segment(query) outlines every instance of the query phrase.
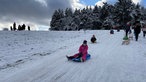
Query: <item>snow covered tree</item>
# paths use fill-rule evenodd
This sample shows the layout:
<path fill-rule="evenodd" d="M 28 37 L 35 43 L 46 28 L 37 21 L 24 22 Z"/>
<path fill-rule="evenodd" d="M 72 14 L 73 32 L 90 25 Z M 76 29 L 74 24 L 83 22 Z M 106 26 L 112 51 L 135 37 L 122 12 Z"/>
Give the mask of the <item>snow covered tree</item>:
<path fill-rule="evenodd" d="M 64 16 L 64 14 L 63 10 L 59 9 L 57 10 L 55 10 L 54 14 L 53 14 L 51 22 L 50 21 L 51 30 L 59 30 L 59 28 L 61 24 L 60 25 L 61 21 L 60 22 L 61 18 L 65 17 Z"/>
<path fill-rule="evenodd" d="M 116 28 L 120 29 L 124 27 L 125 27 L 126 23 L 130 21 L 135 22 L 133 21 L 140 20 L 146 20 L 146 9 L 138 4 L 135 5 L 132 1 L 133 0 L 117 0 L 117 2 L 113 5 L 107 3 L 103 3 L 103 6 L 99 6 L 95 5 L 93 9 L 91 7 L 87 6 L 85 8 L 81 9 L 75 9 L 74 13 L 71 8 L 66 8 L 65 11 L 61 10 L 62 9 L 55 10 L 54 14 L 53 14 L 51 22 L 50 21 L 51 30 L 72 30 L 89 29 L 111 29 Z"/>
<path fill-rule="evenodd" d="M 71 8 L 66 8 L 65 12 L 65 16 L 68 17 L 70 16 L 71 18 L 73 15 L 73 13 Z"/>
<path fill-rule="evenodd" d="M 71 24 L 74 26 L 72 27 L 73 29 L 76 28 L 76 30 L 80 30 L 81 28 L 80 29 L 81 17 L 82 17 L 82 14 L 80 9 L 75 9 L 74 13 L 73 13 L 73 17 L 72 17 L 73 19 Z M 74 27 L 75 26 L 75 27 Z"/>
<path fill-rule="evenodd" d="M 80 11 L 81 10 L 75 9 L 74 14 L 73 12 L 73 16 L 77 16 L 81 14 Z"/>
<path fill-rule="evenodd" d="M 135 11 L 136 13 L 134 18 L 136 19 L 134 20 L 141 20 L 142 18 L 142 14 L 141 7 L 138 3 L 135 7 Z"/>
<path fill-rule="evenodd" d="M 105 3 L 104 4 L 100 12 L 101 12 L 100 15 L 100 17 L 99 17 L 102 21 L 106 20 L 106 18 L 109 14 L 108 9 L 108 5 L 109 4 Z"/>
<path fill-rule="evenodd" d="M 146 9 L 143 7 L 141 7 L 142 20 L 146 20 Z"/>
<path fill-rule="evenodd" d="M 119 1 L 115 3 L 114 7 L 115 9 L 114 10 L 114 14 L 113 12 L 114 16 L 114 20 L 118 20 L 118 23 L 122 24 L 123 25 L 124 25 L 129 21 L 133 19 L 131 18 L 130 13 L 132 12 L 134 5 L 134 3 L 130 0 L 117 0 Z"/>
<path fill-rule="evenodd" d="M 99 9 L 97 5 L 96 5 L 93 10 L 93 13 L 99 13 Z"/>
<path fill-rule="evenodd" d="M 25 30 L 26 26 L 24 23 L 22 26 L 22 30 Z"/>

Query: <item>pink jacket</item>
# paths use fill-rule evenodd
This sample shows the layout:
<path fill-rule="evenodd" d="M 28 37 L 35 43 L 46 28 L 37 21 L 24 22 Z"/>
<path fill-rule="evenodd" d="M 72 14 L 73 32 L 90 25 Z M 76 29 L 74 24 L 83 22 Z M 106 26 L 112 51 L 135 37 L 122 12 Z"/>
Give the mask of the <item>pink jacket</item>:
<path fill-rule="evenodd" d="M 81 45 L 79 49 L 79 53 L 82 53 L 83 56 L 82 57 L 83 60 L 86 60 L 86 56 L 88 52 L 87 53 L 88 48 L 87 44 L 86 46 L 82 45 Z"/>

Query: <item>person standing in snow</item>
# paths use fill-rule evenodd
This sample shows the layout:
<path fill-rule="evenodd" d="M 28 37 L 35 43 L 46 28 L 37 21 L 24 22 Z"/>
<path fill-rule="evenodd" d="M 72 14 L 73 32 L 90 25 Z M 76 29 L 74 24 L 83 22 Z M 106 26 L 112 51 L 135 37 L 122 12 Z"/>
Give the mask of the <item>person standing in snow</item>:
<path fill-rule="evenodd" d="M 79 49 L 79 53 L 76 54 L 72 56 L 65 56 L 69 59 L 67 60 L 70 60 L 74 58 L 81 58 L 82 63 L 83 62 L 86 61 L 86 57 L 88 52 L 88 47 L 87 42 L 88 41 L 84 40 L 82 45 L 81 45 Z"/>
<path fill-rule="evenodd" d="M 141 26 L 140 21 L 136 21 L 135 24 L 134 28 L 135 40 L 138 41 L 138 37 L 141 31 Z"/>
<path fill-rule="evenodd" d="M 96 43 L 96 38 L 94 34 L 91 39 L 92 44 L 93 43 Z"/>
<path fill-rule="evenodd" d="M 143 33 L 143 37 L 145 37 L 146 33 L 146 25 L 145 23 L 142 29 Z"/>
<path fill-rule="evenodd" d="M 127 22 L 125 29 L 126 35 L 126 37 L 128 37 L 128 33 L 130 30 L 130 26 L 131 26 L 130 22 Z"/>

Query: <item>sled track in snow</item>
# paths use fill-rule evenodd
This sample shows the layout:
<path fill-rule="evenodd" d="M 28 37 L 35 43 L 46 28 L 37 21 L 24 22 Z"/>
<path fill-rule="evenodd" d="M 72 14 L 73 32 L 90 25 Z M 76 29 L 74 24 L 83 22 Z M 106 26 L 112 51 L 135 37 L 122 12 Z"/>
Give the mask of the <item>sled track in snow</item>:
<path fill-rule="evenodd" d="M 146 82 L 145 76 L 146 76 L 146 68 L 145 64 L 146 60 L 144 60 L 143 56 L 146 52 L 140 50 L 145 50 L 143 49 L 139 49 L 139 46 L 143 47 L 141 48 L 146 48 L 142 45 L 138 45 L 136 44 L 140 44 L 133 41 L 128 45 L 121 45 L 123 36 L 123 32 L 117 33 L 116 31 L 114 35 L 110 35 L 107 31 L 103 31 L 102 33 L 95 31 L 94 32 L 90 32 L 85 34 L 86 35 L 81 36 L 68 40 L 69 42 L 66 41 L 66 44 L 60 47 L 54 52 L 49 55 L 44 57 L 41 61 L 32 62 L 32 67 L 21 69 L 18 72 L 11 75 L 1 80 L 0 81 L 5 82 Z M 88 40 L 89 51 L 88 49 L 89 54 L 91 54 L 91 59 L 85 62 L 81 63 L 72 62 L 67 60 L 65 56 L 68 55 L 72 55 L 78 52 L 78 49 L 84 39 Z M 98 35 L 97 37 L 98 43 L 96 44 L 89 44 L 90 38 L 93 34 Z M 137 47 L 135 48 L 134 48 L 134 52 L 132 47 Z"/>

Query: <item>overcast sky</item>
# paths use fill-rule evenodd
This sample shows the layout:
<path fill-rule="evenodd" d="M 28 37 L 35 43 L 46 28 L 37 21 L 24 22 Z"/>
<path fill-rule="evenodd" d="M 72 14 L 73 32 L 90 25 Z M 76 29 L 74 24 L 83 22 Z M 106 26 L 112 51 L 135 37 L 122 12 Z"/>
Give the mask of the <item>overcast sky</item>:
<path fill-rule="evenodd" d="M 29 25 L 35 30 L 47 30 L 49 27 L 50 20 L 52 15 L 54 11 L 55 10 L 59 8 L 62 9 L 64 9 L 68 7 L 75 9 L 76 8 L 82 8 L 86 6 L 87 5 L 93 5 L 91 6 L 98 5 L 102 5 L 102 2 L 107 2 L 111 3 L 111 4 L 116 2 L 118 0 L 0 0 L 0 30 L 2 30 L 4 28 L 8 28 L 15 22 L 16 22 L 18 26 L 18 24 L 23 24 Z M 136 3 L 138 2 L 143 4 L 144 6 L 145 0 L 134 0 L 132 1 Z"/>

